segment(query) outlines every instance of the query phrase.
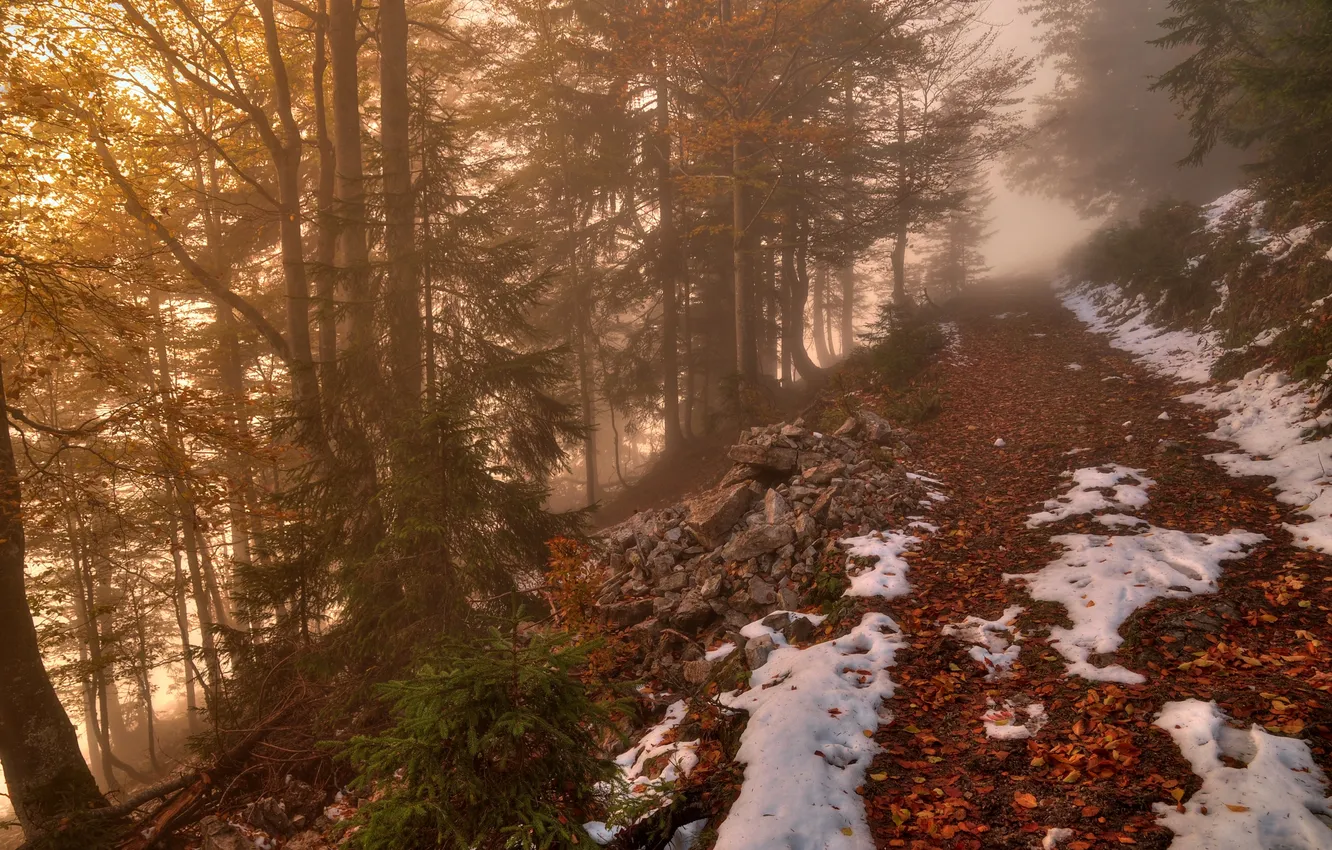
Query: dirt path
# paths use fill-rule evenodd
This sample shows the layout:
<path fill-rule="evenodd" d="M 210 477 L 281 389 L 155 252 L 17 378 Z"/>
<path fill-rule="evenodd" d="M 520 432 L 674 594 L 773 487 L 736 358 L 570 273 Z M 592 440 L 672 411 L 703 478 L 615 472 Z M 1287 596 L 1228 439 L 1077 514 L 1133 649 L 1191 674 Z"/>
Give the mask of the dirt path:
<path fill-rule="evenodd" d="M 1060 847 L 1168 846 L 1172 834 L 1158 825 L 1151 805 L 1190 797 L 1201 784 L 1168 734 L 1150 724 L 1167 700 L 1215 700 L 1233 718 L 1308 741 L 1322 769 L 1332 772 L 1328 749 L 1332 736 L 1332 560 L 1294 547 L 1281 523 L 1299 520 L 1257 480 L 1231 479 L 1203 456 L 1222 447 L 1202 435 L 1212 429 L 1212 414 L 1175 400 L 1181 389 L 1150 374 L 1081 326 L 1046 290 L 998 295 L 957 319 L 961 343 L 942 369 L 943 413 L 919 429 L 922 439 L 914 464 L 941 477 L 951 498 L 929 517 L 939 527 L 910 558 L 912 594 L 883 605 L 911 637 L 891 674 L 900 687 L 889 705 L 898 719 L 878 731 L 885 751 L 873 764 L 864 793 L 877 846 L 1037 848 L 1051 826 L 1074 830 Z M 1216 594 L 1155 601 L 1138 611 L 1120 631 L 1126 641 L 1113 658 L 1092 657 L 1097 666 L 1114 662 L 1146 676 L 1146 684 L 1114 684 L 1064 676 L 1066 661 L 1047 643 L 1050 627 L 1070 624 L 1063 605 L 1033 602 L 1020 582 L 1004 582 L 1002 573 L 1033 573 L 1064 553 L 1051 536 L 1070 533 L 1127 534 L 1131 529 L 1108 529 L 1086 514 L 1028 529 L 1028 517 L 1071 486 L 1063 471 L 1112 463 L 1144 470 L 1156 483 L 1136 516 L 1162 528 L 1214 535 L 1240 528 L 1267 536 L 1245 559 L 1226 561 Z M 1025 608 L 1016 625 L 1025 637 L 1010 676 L 990 681 L 961 640 L 941 635 L 940 626 L 974 616 L 992 620 L 1014 604 Z M 988 737 L 981 719 L 989 701 L 1041 702 L 1047 722 L 1030 739 L 1006 741 Z"/>

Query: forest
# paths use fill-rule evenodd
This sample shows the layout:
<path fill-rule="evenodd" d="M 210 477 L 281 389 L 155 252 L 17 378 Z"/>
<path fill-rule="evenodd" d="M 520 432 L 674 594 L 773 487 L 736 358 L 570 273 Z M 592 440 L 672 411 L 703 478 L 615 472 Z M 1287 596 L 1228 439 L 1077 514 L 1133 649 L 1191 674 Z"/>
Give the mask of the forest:
<path fill-rule="evenodd" d="M 1039 33 L 1029 50 L 1007 48 L 990 2 L 964 0 L 2 0 L 0 13 L 0 551 L 0 815 L 25 847 L 167 846 L 167 833 L 124 842 L 148 805 L 198 785 L 190 806 L 297 778 L 318 790 L 409 783 L 351 839 L 360 847 L 571 847 L 588 837 L 562 810 L 605 815 L 609 739 L 633 726 L 603 629 L 581 615 L 600 582 L 578 573 L 602 514 L 650 498 L 635 482 L 730 444 L 736 432 L 780 419 L 892 362 L 940 306 L 984 284 L 994 175 L 1100 223 L 1132 217 L 1164 200 L 1201 203 L 1250 179 L 1281 209 L 1306 218 L 1325 210 L 1329 13 L 1313 0 L 1176 0 L 1170 4 L 1043 0 L 1025 6 Z M 1059 81 L 1032 100 L 1026 92 L 1045 61 Z"/>

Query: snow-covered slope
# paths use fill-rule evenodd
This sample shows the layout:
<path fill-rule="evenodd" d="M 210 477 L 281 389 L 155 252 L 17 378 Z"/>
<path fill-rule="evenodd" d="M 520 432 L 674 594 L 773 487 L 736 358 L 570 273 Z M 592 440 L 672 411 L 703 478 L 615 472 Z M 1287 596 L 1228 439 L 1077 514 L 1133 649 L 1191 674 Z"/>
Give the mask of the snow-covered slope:
<path fill-rule="evenodd" d="M 1316 430 L 1332 424 L 1332 413 L 1315 411 L 1322 390 L 1309 382 L 1292 381 L 1288 375 L 1271 367 L 1256 368 L 1236 380 L 1213 382 L 1212 368 L 1226 351 L 1216 330 L 1167 329 L 1154 319 L 1151 304 L 1142 296 L 1132 296 L 1114 285 L 1097 286 L 1065 280 L 1060 282 L 1062 302 L 1092 330 L 1107 335 L 1112 345 L 1130 353 L 1155 372 L 1198 387 L 1181 398 L 1223 414 L 1211 437 L 1234 444 L 1236 448 L 1209 456 L 1234 476 L 1258 475 L 1271 477 L 1280 502 L 1296 506 L 1309 520 L 1288 526 L 1298 546 L 1332 553 L 1332 438 L 1316 437 Z M 1275 235 L 1254 227 L 1249 238 L 1264 254 L 1287 252 L 1310 237 L 1311 226 Z M 1208 208 L 1208 228 L 1237 215 L 1252 215 L 1256 205 L 1241 192 L 1224 196 Z M 1272 327 L 1249 346 L 1268 345 L 1282 330 Z M 1308 305 L 1310 317 L 1324 306 L 1319 300 Z M 1215 284 L 1224 303 L 1226 291 L 1224 280 Z"/>

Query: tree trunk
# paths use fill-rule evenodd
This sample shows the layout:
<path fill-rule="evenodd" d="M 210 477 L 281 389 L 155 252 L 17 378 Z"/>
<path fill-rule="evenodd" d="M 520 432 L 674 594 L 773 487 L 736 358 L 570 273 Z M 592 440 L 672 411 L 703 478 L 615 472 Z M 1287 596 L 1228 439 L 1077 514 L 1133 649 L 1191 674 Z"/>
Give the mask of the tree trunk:
<path fill-rule="evenodd" d="M 741 177 L 742 145 L 738 137 L 732 142 L 731 165 L 732 210 L 731 215 L 733 295 L 734 299 L 735 343 L 734 371 L 744 381 L 753 384 L 757 379 L 757 353 L 752 336 L 752 307 L 745 252 L 746 232 L 744 187 Z"/>
<path fill-rule="evenodd" d="M 692 337 L 692 302 L 690 281 L 687 275 L 683 278 L 684 289 L 682 296 L 682 333 L 685 380 L 683 392 L 684 409 L 683 414 L 683 431 L 686 439 L 690 439 L 695 435 L 694 422 L 695 374 L 696 366 Z"/>
<path fill-rule="evenodd" d="M 832 358 L 825 337 L 825 316 L 827 277 L 825 267 L 820 262 L 816 267 L 812 283 L 812 305 L 811 328 L 816 356 L 820 367 L 826 367 L 831 364 Z"/>
<path fill-rule="evenodd" d="M 170 516 L 170 527 L 172 554 L 174 568 L 173 601 L 181 644 L 188 731 L 191 736 L 199 733 L 198 714 L 198 704 L 195 683 L 197 672 L 193 661 L 186 598 L 186 583 L 183 569 L 179 528 L 176 516 L 173 512 Z"/>
<path fill-rule="evenodd" d="M 22 519 L 22 495 L 10 433 L 2 364 L 0 364 L 0 485 L 0 682 L 0 765 L 4 772 L 8 794 L 20 826 L 30 836 L 47 828 L 66 815 L 102 803 L 102 797 L 82 755 L 74 729 L 46 673 L 26 595 L 24 569 L 25 543 Z"/>
<path fill-rule="evenodd" d="M 679 392 L 678 331 L 679 308 L 677 298 L 680 262 L 678 236 L 676 232 L 674 186 L 671 170 L 671 140 L 669 122 L 669 93 L 665 75 L 658 77 L 656 84 L 657 173 L 659 216 L 658 239 L 658 268 L 663 294 L 662 352 L 664 443 L 664 451 L 670 455 L 683 446 L 684 434 L 680 426 Z"/>
<path fill-rule="evenodd" d="M 325 82 L 328 65 L 327 26 L 329 21 L 325 0 L 321 0 L 315 22 L 315 53 L 312 78 L 315 138 L 318 155 L 318 176 L 316 190 L 316 237 L 314 265 L 318 338 L 317 350 L 324 405 L 330 405 L 336 378 L 337 341 L 335 256 L 338 228 L 335 208 L 336 152 L 328 128 Z"/>
<path fill-rule="evenodd" d="M 811 383 L 817 382 L 822 376 L 822 372 L 809 357 L 804 344 L 804 313 L 808 298 L 807 280 L 800 275 L 797 265 L 797 253 L 799 236 L 797 229 L 795 200 L 788 201 L 783 221 L 782 256 L 782 280 L 785 296 L 782 325 L 783 337 L 783 347 L 790 352 L 793 364 L 800 377 Z"/>
<path fill-rule="evenodd" d="M 389 333 L 389 359 L 397 400 L 404 410 L 418 409 L 422 382 L 422 354 L 419 286 L 415 267 L 414 218 L 411 179 L 408 76 L 408 27 L 404 0 L 381 0 L 379 16 L 383 182 L 385 219 L 385 244 L 388 269 L 385 299 Z"/>
<path fill-rule="evenodd" d="M 262 18 L 266 51 L 273 76 L 272 85 L 276 109 L 283 128 L 283 139 L 270 150 L 277 174 L 278 194 L 279 240 L 286 299 L 287 339 L 290 356 L 289 368 L 297 438 L 300 443 L 314 452 L 322 463 L 327 463 L 330 455 L 323 425 L 318 376 L 313 359 L 310 329 L 311 295 L 304 254 L 301 205 L 302 184 L 300 171 L 302 144 L 300 129 L 293 112 L 289 78 L 282 54 L 272 0 L 255 0 L 255 6 Z"/>
<path fill-rule="evenodd" d="M 583 448 L 585 467 L 585 490 L 586 504 L 590 506 L 596 503 L 598 496 L 598 471 L 594 412 L 595 408 L 589 349 L 591 332 L 587 318 L 588 306 L 580 293 L 575 307 L 577 328 L 575 332 L 577 341 L 576 349 L 582 422 L 587 431 Z"/>

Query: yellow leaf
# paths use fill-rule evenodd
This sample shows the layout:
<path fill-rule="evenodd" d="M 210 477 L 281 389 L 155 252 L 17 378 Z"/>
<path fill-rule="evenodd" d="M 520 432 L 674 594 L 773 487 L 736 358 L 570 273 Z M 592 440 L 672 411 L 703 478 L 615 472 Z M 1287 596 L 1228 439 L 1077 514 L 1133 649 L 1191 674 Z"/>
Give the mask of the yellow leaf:
<path fill-rule="evenodd" d="M 1018 806 L 1030 809 L 1038 807 L 1038 801 L 1032 794 L 1025 792 L 1019 792 L 1015 794 L 1014 800 Z"/>
<path fill-rule="evenodd" d="M 864 736 L 868 738 L 873 738 L 874 734 L 873 730 L 867 729 L 863 731 Z"/>
<path fill-rule="evenodd" d="M 1244 812 L 1249 811 L 1249 807 L 1241 805 L 1226 804 L 1226 807 L 1230 810 L 1234 812 Z"/>
<path fill-rule="evenodd" d="M 851 827 L 843 827 L 841 830 L 842 834 L 849 836 L 853 835 L 854 831 Z"/>
<path fill-rule="evenodd" d="M 883 772 L 869 774 L 870 778 L 874 781 L 885 781 L 888 775 Z"/>

